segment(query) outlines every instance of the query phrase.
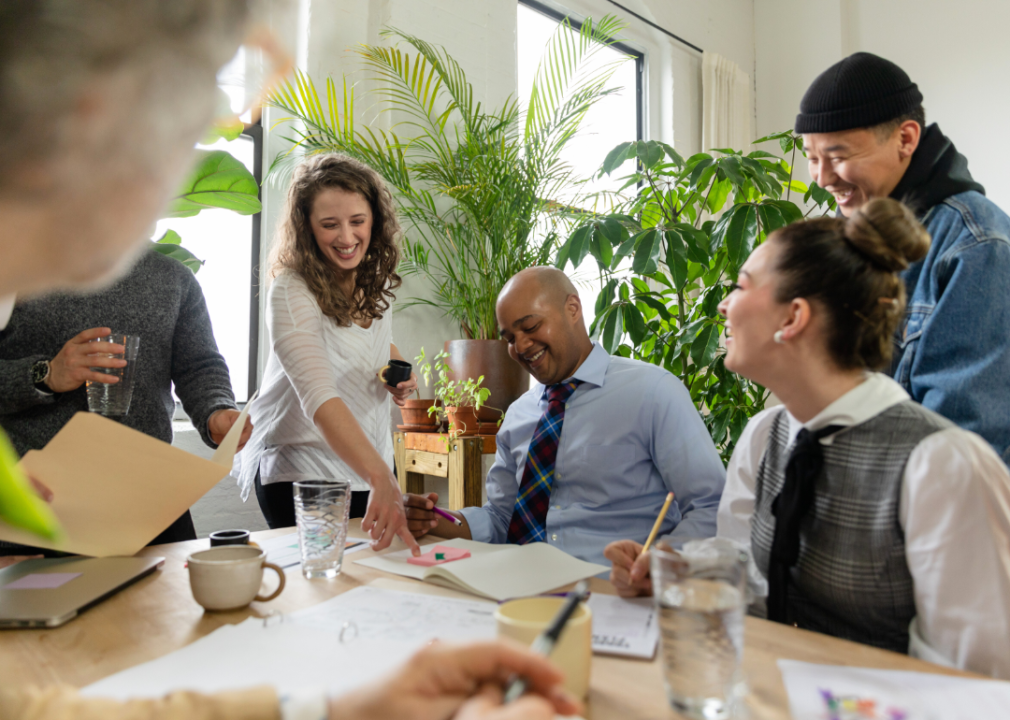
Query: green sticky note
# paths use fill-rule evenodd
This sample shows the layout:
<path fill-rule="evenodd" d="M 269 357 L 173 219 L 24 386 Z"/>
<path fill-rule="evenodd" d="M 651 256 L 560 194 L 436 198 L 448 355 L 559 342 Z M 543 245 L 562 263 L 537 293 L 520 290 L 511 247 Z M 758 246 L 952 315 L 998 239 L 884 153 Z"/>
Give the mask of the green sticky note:
<path fill-rule="evenodd" d="M 435 560 L 438 561 L 445 560 L 445 554 L 443 553 L 436 553 L 435 556 Z"/>
<path fill-rule="evenodd" d="M 23 529 L 50 540 L 56 539 L 63 533 L 56 516 L 45 502 L 36 493 L 19 466 L 17 456 L 5 434 L 0 430 L 0 519 L 12 526 Z"/>

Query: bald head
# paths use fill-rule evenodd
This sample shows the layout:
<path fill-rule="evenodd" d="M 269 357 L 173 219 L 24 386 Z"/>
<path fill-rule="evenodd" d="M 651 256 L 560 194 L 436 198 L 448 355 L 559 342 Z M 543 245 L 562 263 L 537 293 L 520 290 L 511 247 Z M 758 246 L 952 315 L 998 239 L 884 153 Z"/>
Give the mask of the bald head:
<path fill-rule="evenodd" d="M 515 275 L 505 284 L 498 297 L 498 303 L 502 302 L 503 298 L 512 293 L 527 297 L 536 294 L 542 294 L 547 301 L 562 307 L 570 295 L 579 296 L 574 285 L 564 272 L 556 268 L 543 266 L 529 268 L 521 271 Z"/>
<path fill-rule="evenodd" d="M 509 354 L 540 382 L 548 385 L 560 382 L 571 376 L 593 349 L 587 332 L 582 312 L 582 306 L 575 286 L 562 271 L 549 267 L 536 267 L 521 271 L 508 281 L 498 296 L 496 311 L 501 337 L 509 342 Z"/>

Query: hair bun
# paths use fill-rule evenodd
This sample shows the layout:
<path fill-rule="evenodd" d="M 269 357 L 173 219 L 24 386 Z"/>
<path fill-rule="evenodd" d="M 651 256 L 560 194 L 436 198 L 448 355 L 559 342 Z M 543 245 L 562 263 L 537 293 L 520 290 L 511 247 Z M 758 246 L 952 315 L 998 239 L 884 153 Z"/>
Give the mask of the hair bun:
<path fill-rule="evenodd" d="M 868 202 L 845 222 L 843 233 L 846 240 L 872 263 L 887 272 L 897 272 L 905 269 L 912 263 L 925 257 L 932 242 L 929 233 L 905 205 L 891 198 L 876 198 Z"/>

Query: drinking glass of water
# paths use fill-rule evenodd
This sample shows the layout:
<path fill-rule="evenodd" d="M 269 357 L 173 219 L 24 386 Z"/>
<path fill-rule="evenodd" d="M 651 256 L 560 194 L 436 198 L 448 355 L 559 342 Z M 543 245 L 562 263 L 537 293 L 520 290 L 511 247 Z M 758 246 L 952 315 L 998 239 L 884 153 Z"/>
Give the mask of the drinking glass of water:
<path fill-rule="evenodd" d="M 294 500 L 302 562 L 302 572 L 306 579 L 331 579 L 336 577 L 341 570 L 347 532 L 350 503 L 350 483 L 340 480 L 308 480 L 294 482 Z"/>
<path fill-rule="evenodd" d="M 139 348 L 140 336 L 114 333 L 94 340 L 94 344 L 98 345 L 102 343 L 120 345 L 126 349 L 123 354 L 106 353 L 105 357 L 117 357 L 125 359 L 127 363 L 124 368 L 91 367 L 92 371 L 117 377 L 120 381 L 110 384 L 88 380 L 86 384 L 89 411 L 108 417 L 122 417 L 127 415 L 131 403 Z"/>
<path fill-rule="evenodd" d="M 743 700 L 745 689 L 741 669 L 746 579 L 746 556 L 737 550 L 717 549 L 698 557 L 687 559 L 679 554 L 654 549 L 649 552 L 654 596 L 660 621 L 665 686 L 671 706 L 683 715 L 700 720 L 721 720 L 734 717 Z"/>

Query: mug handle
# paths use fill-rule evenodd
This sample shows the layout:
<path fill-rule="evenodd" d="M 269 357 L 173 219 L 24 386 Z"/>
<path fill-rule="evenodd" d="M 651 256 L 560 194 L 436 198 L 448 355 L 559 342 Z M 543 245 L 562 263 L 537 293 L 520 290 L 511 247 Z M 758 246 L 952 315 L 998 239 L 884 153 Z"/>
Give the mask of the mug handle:
<path fill-rule="evenodd" d="M 257 594 L 254 598 L 255 601 L 264 602 L 272 600 L 279 596 L 284 589 L 286 584 L 286 577 L 284 571 L 278 566 L 272 563 L 265 562 L 263 566 L 264 568 L 268 568 L 276 572 L 279 580 L 279 584 L 275 591 L 268 596 L 264 596 Z"/>
<path fill-rule="evenodd" d="M 385 371 L 389 369 L 390 365 L 387 364 L 381 368 L 377 374 L 380 379 L 385 383 L 389 384 L 384 375 Z"/>

